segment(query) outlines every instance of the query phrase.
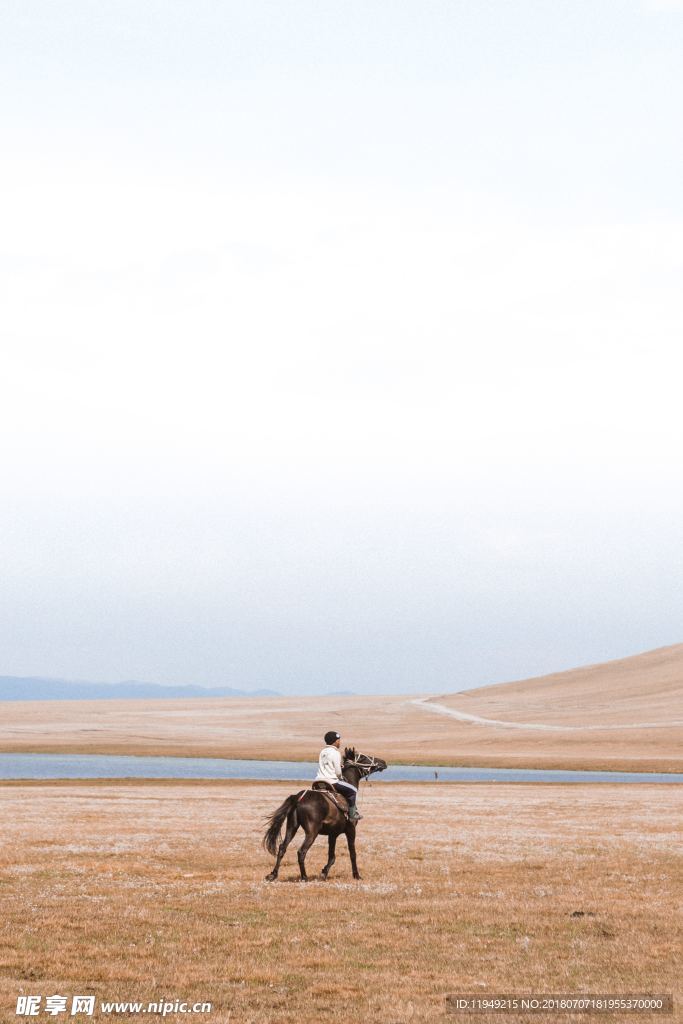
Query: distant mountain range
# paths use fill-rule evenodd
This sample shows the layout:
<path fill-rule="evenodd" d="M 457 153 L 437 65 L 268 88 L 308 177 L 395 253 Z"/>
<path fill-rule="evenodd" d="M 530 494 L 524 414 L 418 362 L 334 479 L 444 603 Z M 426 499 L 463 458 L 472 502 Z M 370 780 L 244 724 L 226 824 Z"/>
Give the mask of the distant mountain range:
<path fill-rule="evenodd" d="M 276 691 L 265 689 L 247 691 L 225 687 L 212 688 L 192 685 L 176 686 L 126 681 L 112 684 L 73 681 L 49 678 L 0 676 L 0 701 L 35 700 L 68 700 L 127 699 L 241 697 L 277 697 L 282 695 Z"/>

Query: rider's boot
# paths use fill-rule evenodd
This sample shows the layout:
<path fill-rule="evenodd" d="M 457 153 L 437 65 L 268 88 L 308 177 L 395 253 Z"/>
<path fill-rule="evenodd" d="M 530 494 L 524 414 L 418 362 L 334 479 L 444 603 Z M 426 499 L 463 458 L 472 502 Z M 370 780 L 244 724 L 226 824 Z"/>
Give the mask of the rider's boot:
<path fill-rule="evenodd" d="M 359 813 L 357 808 L 355 804 L 351 806 L 350 805 L 348 815 L 350 821 L 355 823 L 360 820 L 363 816 Z"/>

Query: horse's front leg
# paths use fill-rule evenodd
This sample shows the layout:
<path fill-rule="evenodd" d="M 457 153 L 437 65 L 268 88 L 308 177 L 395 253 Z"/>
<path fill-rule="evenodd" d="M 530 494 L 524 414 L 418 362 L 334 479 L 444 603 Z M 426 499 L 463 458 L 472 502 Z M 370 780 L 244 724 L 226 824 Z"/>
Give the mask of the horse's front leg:
<path fill-rule="evenodd" d="M 361 879 L 357 866 L 355 844 L 355 825 L 349 824 L 346 829 L 346 834 L 352 868 L 353 878 L 359 880 Z"/>
<path fill-rule="evenodd" d="M 301 881 L 308 881 L 308 877 L 305 868 L 305 862 L 306 854 L 317 837 L 319 831 L 311 831 L 306 833 L 306 837 L 302 845 L 299 849 L 297 853 L 301 876 Z"/>
<path fill-rule="evenodd" d="M 329 871 L 335 862 L 335 849 L 337 838 L 337 834 L 330 834 L 328 838 L 328 860 L 321 873 L 322 878 L 326 880 L 328 875 Z"/>

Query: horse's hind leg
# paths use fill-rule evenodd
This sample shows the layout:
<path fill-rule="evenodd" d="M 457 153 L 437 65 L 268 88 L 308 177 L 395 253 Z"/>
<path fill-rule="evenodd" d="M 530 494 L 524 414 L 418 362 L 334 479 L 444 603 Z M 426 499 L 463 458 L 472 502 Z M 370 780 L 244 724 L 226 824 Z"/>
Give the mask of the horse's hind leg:
<path fill-rule="evenodd" d="M 337 834 L 330 834 L 328 838 L 328 860 L 321 873 L 323 879 L 327 879 L 329 871 L 335 862 L 335 847 L 337 838 Z"/>
<path fill-rule="evenodd" d="M 279 846 L 276 861 L 272 871 L 266 876 L 266 880 L 271 881 L 277 879 L 280 864 L 284 856 L 288 846 L 296 832 L 299 826 L 295 809 L 289 815 L 287 819 L 287 825 L 284 838 Z"/>
<path fill-rule="evenodd" d="M 318 830 L 314 831 L 306 831 L 306 837 L 297 853 L 301 876 L 301 881 L 307 881 L 308 879 L 305 868 L 305 862 L 306 854 L 318 835 Z"/>

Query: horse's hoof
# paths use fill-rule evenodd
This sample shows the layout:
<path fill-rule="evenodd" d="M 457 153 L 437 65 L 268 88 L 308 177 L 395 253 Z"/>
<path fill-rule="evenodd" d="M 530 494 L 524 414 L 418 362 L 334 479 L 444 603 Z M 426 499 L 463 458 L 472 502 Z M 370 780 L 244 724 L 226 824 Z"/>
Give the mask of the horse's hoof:
<path fill-rule="evenodd" d="M 353 875 L 353 876 L 355 880 L 361 880 L 361 875 L 358 873 L 357 873 Z"/>
<path fill-rule="evenodd" d="M 275 881 L 277 876 L 273 873 L 272 872 L 265 876 L 265 880 L 268 881 Z"/>

